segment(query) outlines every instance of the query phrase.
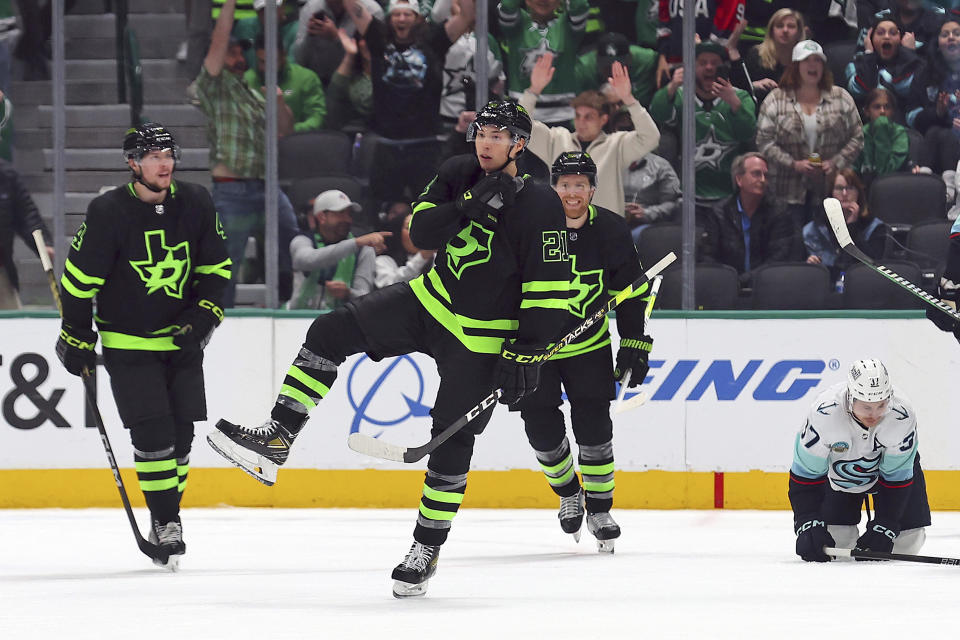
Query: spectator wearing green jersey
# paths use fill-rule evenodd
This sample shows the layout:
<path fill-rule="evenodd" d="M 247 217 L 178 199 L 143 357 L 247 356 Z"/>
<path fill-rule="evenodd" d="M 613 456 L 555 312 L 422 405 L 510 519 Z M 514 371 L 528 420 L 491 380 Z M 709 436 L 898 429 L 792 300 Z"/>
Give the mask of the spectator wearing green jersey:
<path fill-rule="evenodd" d="M 501 28 L 501 46 L 505 52 L 509 95 L 518 100 L 530 84 L 530 76 L 537 61 L 545 54 L 552 54 L 557 71 L 550 83 L 540 94 L 536 106 L 538 118 L 547 125 L 569 125 L 574 115 L 570 102 L 578 92 L 575 71 L 578 49 L 583 37 L 589 8 L 587 0 L 564 0 L 563 13 L 559 12 L 561 0 L 525 0 L 525 8 L 521 8 L 519 0 L 501 0 L 499 7 L 499 21 Z"/>
<path fill-rule="evenodd" d="M 613 62 L 618 62 L 627 68 L 631 82 L 633 95 L 644 107 L 648 107 L 655 89 L 655 73 L 657 65 L 657 54 L 654 50 L 632 45 L 625 35 L 615 32 L 608 32 L 597 41 L 596 49 L 586 52 L 578 58 L 575 69 L 578 93 L 588 90 L 600 90 L 610 76 Z"/>

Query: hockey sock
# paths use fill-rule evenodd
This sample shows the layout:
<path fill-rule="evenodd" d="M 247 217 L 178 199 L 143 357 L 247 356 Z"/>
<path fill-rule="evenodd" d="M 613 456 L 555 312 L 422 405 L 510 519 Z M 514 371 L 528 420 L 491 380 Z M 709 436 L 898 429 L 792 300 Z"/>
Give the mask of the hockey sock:
<path fill-rule="evenodd" d="M 170 447 L 161 451 L 146 451 L 134 450 L 134 461 L 140 487 L 144 495 L 146 503 L 153 518 L 162 524 L 177 520 L 179 508 L 178 471 L 178 462 L 174 455 L 174 448 Z"/>
<path fill-rule="evenodd" d="M 580 488 L 579 480 L 574 469 L 574 463 L 568 439 L 564 437 L 560 445 L 552 451 L 539 451 L 535 450 L 535 454 L 548 482 L 555 493 L 562 498 L 576 495 Z"/>
<path fill-rule="evenodd" d="M 271 417 L 279 422 L 294 436 L 300 431 L 310 412 L 329 391 L 337 376 L 337 366 L 334 362 L 316 354 L 306 348 L 301 348 L 285 377 Z"/>
<path fill-rule="evenodd" d="M 614 485 L 614 463 L 612 441 L 597 445 L 579 445 L 579 456 L 580 468 L 583 478 L 583 485 L 586 495 L 586 510 L 591 513 L 608 512 L 612 506 Z"/>
<path fill-rule="evenodd" d="M 466 474 L 452 476 L 438 473 L 427 469 L 414 537 L 418 543 L 430 545 L 441 545 L 445 541 L 451 527 L 452 521 L 462 502 L 466 486 Z"/>
<path fill-rule="evenodd" d="M 178 505 L 179 505 L 186 487 L 189 468 L 189 455 L 181 458 L 176 458 L 176 467 L 178 486 Z"/>

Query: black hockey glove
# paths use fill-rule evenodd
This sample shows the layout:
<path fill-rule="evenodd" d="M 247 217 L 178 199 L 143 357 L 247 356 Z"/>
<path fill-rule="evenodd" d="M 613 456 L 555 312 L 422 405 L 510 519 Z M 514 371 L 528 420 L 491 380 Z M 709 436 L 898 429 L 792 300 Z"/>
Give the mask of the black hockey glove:
<path fill-rule="evenodd" d="M 892 552 L 894 543 L 899 533 L 894 527 L 890 527 L 876 520 L 872 520 L 867 523 L 866 532 L 859 537 L 856 543 L 855 548 L 859 550 L 866 550 L 884 552 Z M 869 560 L 871 559 L 857 558 L 857 560 Z"/>
<path fill-rule="evenodd" d="M 810 519 L 799 525 L 797 529 L 796 552 L 805 562 L 828 562 L 833 559 L 823 551 L 824 546 L 833 547 L 836 543 L 827 529 L 824 521 L 819 519 Z"/>
<path fill-rule="evenodd" d="M 504 206 L 512 206 L 515 200 L 516 190 L 516 183 L 513 177 L 502 172 L 497 172 L 484 177 L 459 197 L 456 204 L 458 209 L 471 219 L 489 227 L 496 225 L 501 211 Z"/>
<path fill-rule="evenodd" d="M 213 331 L 223 321 L 223 311 L 217 304 L 205 299 L 201 299 L 193 306 L 182 312 L 177 319 L 177 323 L 180 327 L 173 337 L 174 344 L 181 349 L 203 349 L 210 341 Z"/>
<path fill-rule="evenodd" d="M 960 323 L 952 317 L 945 313 L 931 306 L 927 305 L 925 310 L 928 319 L 932 321 L 940 330 L 954 333 L 955 337 L 960 341 Z M 939 287 L 939 296 L 942 302 L 956 309 L 958 300 L 958 288 L 948 279 L 942 277 Z"/>
<path fill-rule="evenodd" d="M 622 338 L 616 357 L 616 366 L 614 372 L 614 378 L 618 381 L 622 381 L 627 369 L 632 370 L 628 388 L 636 387 L 643 383 L 649 370 L 648 357 L 654 340 L 650 337 L 645 335 L 638 338 Z"/>
<path fill-rule="evenodd" d="M 513 342 L 505 342 L 494 375 L 494 385 L 503 391 L 499 403 L 511 405 L 535 391 L 539 385 L 540 367 L 546 359 L 546 350 L 539 347 Z"/>
<path fill-rule="evenodd" d="M 82 376 L 84 369 L 94 371 L 96 364 L 96 355 L 94 348 L 97 341 L 97 333 L 91 330 L 72 326 L 63 321 L 55 350 L 59 359 L 71 375 Z"/>

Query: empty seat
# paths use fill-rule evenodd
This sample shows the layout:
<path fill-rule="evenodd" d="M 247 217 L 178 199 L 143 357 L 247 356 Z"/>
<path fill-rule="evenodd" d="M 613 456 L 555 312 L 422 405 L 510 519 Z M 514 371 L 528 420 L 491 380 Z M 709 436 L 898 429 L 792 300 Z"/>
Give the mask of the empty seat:
<path fill-rule="evenodd" d="M 906 244 L 910 256 L 910 260 L 922 268 L 932 268 L 941 273 L 946 263 L 949 244 L 949 236 L 953 222 L 949 220 L 940 220 L 924 221 L 913 226 L 907 235 Z"/>
<path fill-rule="evenodd" d="M 844 280 L 843 307 L 847 309 L 904 309 L 919 308 L 923 303 L 911 293 L 865 265 L 857 263 L 846 270 Z M 909 262 L 890 261 L 883 264 L 889 269 L 914 284 L 920 285 L 921 271 L 916 264 Z"/>
<path fill-rule="evenodd" d="M 872 182 L 869 192 L 869 207 L 872 214 L 890 226 L 895 231 L 905 231 L 911 226 L 925 220 L 945 219 L 946 186 L 940 176 L 904 173 L 894 173 L 879 177 Z"/>
<path fill-rule="evenodd" d="M 661 259 L 668 253 L 672 251 L 679 257 L 681 256 L 682 234 L 682 223 L 654 223 L 643 229 L 637 241 L 637 248 L 641 263 L 645 268 L 650 267 Z M 701 252 L 700 245 L 704 239 L 704 229 L 700 226 L 695 226 L 695 235 L 696 249 L 695 254 L 699 256 Z"/>
<path fill-rule="evenodd" d="M 828 308 L 828 298 L 830 291 L 830 271 L 822 264 L 813 264 L 802 262 L 785 262 L 763 265 L 753 271 L 752 305 L 754 309 L 773 309 L 788 310 L 792 309 L 815 310 Z"/>
<path fill-rule="evenodd" d="M 352 161 L 353 141 L 345 134 L 339 131 L 319 131 L 292 134 L 278 139 L 278 175 L 281 182 L 290 183 L 297 180 L 330 175 L 344 175 L 349 173 Z"/>
<path fill-rule="evenodd" d="M 852 40 L 846 40 L 829 43 L 824 46 L 824 53 L 827 59 L 827 64 L 833 75 L 834 84 L 843 87 L 847 85 L 845 74 L 847 65 L 852 62 L 856 51 L 856 42 Z"/>
<path fill-rule="evenodd" d="M 696 264 L 694 268 L 695 310 L 713 310 L 734 309 L 738 307 L 739 284 L 737 271 L 732 266 L 716 263 Z M 656 305 L 664 309 L 682 309 L 682 269 L 675 263 L 663 273 L 663 280 Z"/>
<path fill-rule="evenodd" d="M 324 176 L 295 181 L 287 190 L 288 196 L 295 210 L 300 213 L 308 206 L 310 201 L 323 191 L 334 189 L 341 190 L 354 202 L 364 205 L 364 191 L 362 185 L 354 178 L 350 176 Z"/>

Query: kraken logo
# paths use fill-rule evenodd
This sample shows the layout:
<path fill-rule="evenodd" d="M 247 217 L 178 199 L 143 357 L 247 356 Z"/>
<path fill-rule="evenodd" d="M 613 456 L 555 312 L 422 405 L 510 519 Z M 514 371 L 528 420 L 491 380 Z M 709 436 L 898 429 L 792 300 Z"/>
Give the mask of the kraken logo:
<path fill-rule="evenodd" d="M 833 479 L 834 483 L 843 488 L 863 487 L 869 485 L 877 479 L 880 456 L 871 459 L 863 458 L 852 460 L 841 460 L 833 463 L 833 469 L 837 477 Z"/>
<path fill-rule="evenodd" d="M 147 256 L 145 260 L 131 260 L 130 264 L 143 281 L 149 296 L 162 288 L 165 295 L 182 300 L 184 287 L 191 270 L 189 244 L 186 240 L 174 246 L 167 246 L 165 239 L 165 230 L 145 231 L 144 236 Z"/>
<path fill-rule="evenodd" d="M 577 255 L 571 255 L 571 267 L 572 279 L 570 283 L 570 293 L 569 304 L 570 312 L 577 317 L 584 318 L 588 308 L 597 298 L 601 293 L 603 285 L 603 269 L 578 271 L 577 266 Z"/>
<path fill-rule="evenodd" d="M 490 246 L 493 236 L 493 232 L 472 221 L 469 226 L 463 229 L 447 243 L 446 249 L 447 263 L 448 267 L 456 278 L 460 279 L 464 271 L 469 267 L 489 261 L 491 256 Z"/>

